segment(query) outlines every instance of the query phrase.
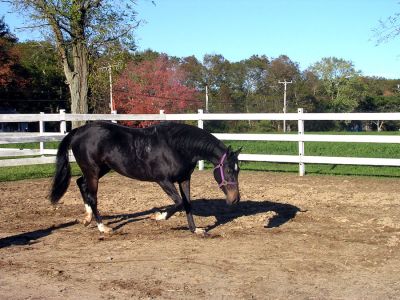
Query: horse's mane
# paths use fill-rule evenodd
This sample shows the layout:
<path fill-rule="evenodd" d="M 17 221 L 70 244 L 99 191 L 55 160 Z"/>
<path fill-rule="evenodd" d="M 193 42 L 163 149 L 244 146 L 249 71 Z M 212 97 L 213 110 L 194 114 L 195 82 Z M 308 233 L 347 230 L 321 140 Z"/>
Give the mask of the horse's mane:
<path fill-rule="evenodd" d="M 225 148 L 224 144 L 210 133 L 197 127 L 180 123 L 167 122 L 156 125 L 156 131 L 162 131 L 169 145 L 174 148 L 181 152 L 182 151 L 186 152 L 187 151 L 194 154 L 195 153 L 199 155 L 209 155 L 215 152 L 215 148 L 220 148 L 218 149 L 224 150 Z"/>

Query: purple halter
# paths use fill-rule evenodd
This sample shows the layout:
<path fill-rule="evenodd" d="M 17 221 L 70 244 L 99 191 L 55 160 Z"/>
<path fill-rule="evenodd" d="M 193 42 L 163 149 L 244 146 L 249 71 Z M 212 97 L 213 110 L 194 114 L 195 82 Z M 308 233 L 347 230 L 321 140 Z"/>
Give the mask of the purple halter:
<path fill-rule="evenodd" d="M 219 168 L 220 172 L 221 180 L 223 180 L 219 184 L 220 189 L 222 186 L 229 185 L 236 185 L 238 184 L 234 181 L 227 181 L 224 174 L 223 169 L 224 164 L 223 163 L 226 157 L 227 153 L 225 153 L 222 157 L 219 163 L 214 169 L 215 170 Z"/>

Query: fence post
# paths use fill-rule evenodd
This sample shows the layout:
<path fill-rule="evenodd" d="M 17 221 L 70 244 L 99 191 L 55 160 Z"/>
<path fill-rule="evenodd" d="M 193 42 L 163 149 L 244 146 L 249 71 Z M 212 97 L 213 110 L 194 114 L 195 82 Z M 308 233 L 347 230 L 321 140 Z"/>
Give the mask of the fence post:
<path fill-rule="evenodd" d="M 203 113 L 203 109 L 198 109 L 199 118 L 198 121 L 198 128 L 199 128 L 203 129 L 204 127 L 204 122 L 202 118 Z M 200 160 L 199 163 L 199 170 L 204 170 L 204 160 Z"/>
<path fill-rule="evenodd" d="M 305 166 L 303 162 L 304 150 L 304 137 L 303 139 L 304 133 L 304 122 L 302 114 L 303 114 L 303 108 L 298 108 L 298 135 L 299 139 L 298 143 L 299 163 L 299 176 L 304 176 L 305 174 Z"/>
<path fill-rule="evenodd" d="M 112 109 L 111 114 L 116 115 L 117 115 L 117 110 L 113 110 Z M 117 123 L 117 121 L 116 120 L 112 120 L 112 123 Z"/>
<path fill-rule="evenodd" d="M 159 113 L 161 115 L 165 115 L 165 110 L 160 110 Z M 166 122 L 166 121 L 165 117 L 164 120 L 159 121 L 161 122 Z"/>
<path fill-rule="evenodd" d="M 43 120 L 44 112 L 40 112 L 40 116 L 41 116 L 39 123 L 39 130 L 40 136 L 43 136 L 44 130 L 44 122 Z M 44 142 L 40 142 L 40 155 L 44 156 Z"/>
<path fill-rule="evenodd" d="M 65 134 L 66 134 L 66 128 L 65 113 L 65 109 L 60 109 L 59 114 L 60 112 L 60 133 Z"/>

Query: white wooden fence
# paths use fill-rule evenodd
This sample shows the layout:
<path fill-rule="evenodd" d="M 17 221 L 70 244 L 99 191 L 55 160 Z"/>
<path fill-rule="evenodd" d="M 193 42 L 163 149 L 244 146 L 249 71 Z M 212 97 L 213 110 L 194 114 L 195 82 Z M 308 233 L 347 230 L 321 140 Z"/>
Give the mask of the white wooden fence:
<path fill-rule="evenodd" d="M 50 163 L 54 162 L 55 149 L 44 149 L 44 143 L 50 141 L 60 141 L 65 134 L 67 121 L 91 121 L 98 120 L 121 121 L 143 121 L 147 120 L 168 121 L 197 121 L 199 127 L 203 128 L 204 121 L 215 120 L 290 120 L 298 122 L 298 134 L 246 134 L 212 133 L 218 138 L 222 140 L 275 141 L 290 141 L 298 143 L 298 155 L 240 154 L 239 159 L 245 161 L 255 161 L 276 162 L 297 163 L 299 167 L 299 175 L 303 176 L 305 172 L 305 164 L 309 163 L 328 164 L 341 164 L 387 166 L 400 166 L 400 159 L 382 158 L 342 157 L 308 156 L 304 153 L 304 142 L 338 142 L 381 143 L 400 143 L 400 135 L 320 135 L 304 133 L 304 122 L 314 120 L 345 120 L 349 121 L 353 120 L 370 121 L 400 120 L 400 113 L 303 113 L 303 109 L 298 109 L 298 113 L 245 113 L 241 114 L 231 113 L 220 114 L 216 113 L 205 113 L 201 110 L 196 114 L 164 114 L 162 110 L 159 114 L 143 114 L 139 115 L 115 114 L 66 114 L 64 110 L 57 114 L 0 114 L 0 122 L 39 122 L 40 132 L 36 133 L 0 133 L 0 144 L 35 142 L 40 142 L 40 149 L 32 149 L 0 148 L 0 157 L 39 156 L 31 158 L 12 158 L 0 160 L 0 167 L 21 165 Z M 44 122 L 60 122 L 60 133 L 44 133 Z M 203 169 L 203 162 L 200 162 L 199 167 Z"/>

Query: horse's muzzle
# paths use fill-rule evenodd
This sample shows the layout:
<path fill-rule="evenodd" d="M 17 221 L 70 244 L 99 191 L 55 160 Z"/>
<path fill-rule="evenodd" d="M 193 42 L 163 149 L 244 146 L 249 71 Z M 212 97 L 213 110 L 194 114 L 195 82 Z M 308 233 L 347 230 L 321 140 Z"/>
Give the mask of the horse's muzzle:
<path fill-rule="evenodd" d="M 238 188 L 231 189 L 227 188 L 226 191 L 226 201 L 228 205 L 230 205 L 238 203 L 240 200 L 240 193 L 238 189 Z"/>

